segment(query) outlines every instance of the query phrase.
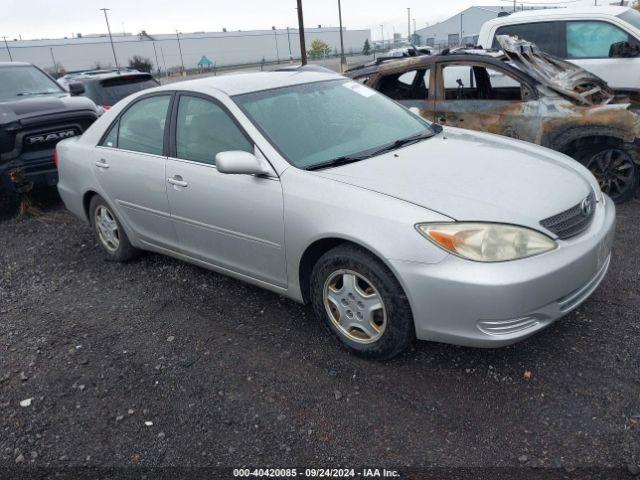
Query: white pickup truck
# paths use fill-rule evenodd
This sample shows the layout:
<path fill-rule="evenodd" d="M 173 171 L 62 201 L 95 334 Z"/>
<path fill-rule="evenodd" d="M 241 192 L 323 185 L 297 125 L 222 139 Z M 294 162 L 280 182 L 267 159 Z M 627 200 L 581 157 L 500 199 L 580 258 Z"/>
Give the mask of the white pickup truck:
<path fill-rule="evenodd" d="M 536 44 L 541 50 L 574 63 L 604 79 L 616 91 L 640 91 L 640 12 L 628 7 L 614 6 L 593 7 L 544 9 L 518 12 L 488 21 L 482 26 L 477 44 L 485 48 L 499 48 L 496 35 L 513 35 Z"/>

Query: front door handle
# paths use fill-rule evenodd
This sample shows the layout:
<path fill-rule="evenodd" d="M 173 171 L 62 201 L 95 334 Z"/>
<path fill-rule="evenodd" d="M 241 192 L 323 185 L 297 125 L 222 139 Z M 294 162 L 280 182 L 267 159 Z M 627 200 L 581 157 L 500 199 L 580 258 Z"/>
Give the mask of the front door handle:
<path fill-rule="evenodd" d="M 183 187 L 187 187 L 189 184 L 185 181 L 183 179 L 180 175 L 174 175 L 173 177 L 169 177 L 167 180 L 169 184 L 176 186 Z"/>
<path fill-rule="evenodd" d="M 95 165 L 100 168 L 105 169 L 109 168 L 109 164 L 107 163 L 105 159 L 101 159 L 97 161 L 96 160 Z"/>

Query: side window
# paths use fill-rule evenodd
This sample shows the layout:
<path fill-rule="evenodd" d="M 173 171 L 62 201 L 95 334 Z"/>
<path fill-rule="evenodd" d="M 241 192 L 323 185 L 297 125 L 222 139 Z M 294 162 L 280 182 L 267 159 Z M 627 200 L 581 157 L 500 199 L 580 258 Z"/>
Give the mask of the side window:
<path fill-rule="evenodd" d="M 597 21 L 572 21 L 566 23 L 566 34 L 567 58 L 573 59 L 586 58 L 605 58 L 609 57 L 611 46 L 616 43 L 629 41 L 629 34 L 625 32 L 616 26 L 608 23 Z"/>
<path fill-rule="evenodd" d="M 505 35 L 516 36 L 524 40 L 534 43 L 544 52 L 560 57 L 565 57 L 564 44 L 564 22 L 538 22 L 534 23 L 520 24 L 502 26 L 497 29 L 495 35 L 492 48 L 501 49 L 497 39 L 497 35 Z"/>
<path fill-rule="evenodd" d="M 443 76 L 445 91 L 445 99 L 450 100 L 498 100 L 513 101 L 526 100 L 530 95 L 528 87 L 503 71 L 478 65 L 473 66 L 465 65 L 450 65 L 444 67 Z"/>
<path fill-rule="evenodd" d="M 126 111 L 119 120 L 117 147 L 122 149 L 158 155 L 163 154 L 164 134 L 167 112 L 171 97 L 167 95 L 148 97 L 137 102 Z M 112 136 L 111 131 L 105 140 Z"/>
<path fill-rule="evenodd" d="M 405 72 L 401 74 L 395 74 L 386 76 L 381 79 L 379 88 L 380 92 L 396 100 L 424 100 L 428 99 L 429 93 L 429 69 L 420 69 Z"/>
<path fill-rule="evenodd" d="M 115 122 L 112 126 L 109 132 L 100 145 L 109 147 L 113 148 L 117 148 L 117 141 L 119 122 Z"/>
<path fill-rule="evenodd" d="M 250 152 L 254 152 L 254 146 L 245 136 L 226 111 L 214 102 L 197 97 L 187 96 L 181 96 L 179 101 L 176 129 L 176 141 L 177 157 L 183 159 L 214 165 L 216 153 L 227 151 L 238 150 Z"/>

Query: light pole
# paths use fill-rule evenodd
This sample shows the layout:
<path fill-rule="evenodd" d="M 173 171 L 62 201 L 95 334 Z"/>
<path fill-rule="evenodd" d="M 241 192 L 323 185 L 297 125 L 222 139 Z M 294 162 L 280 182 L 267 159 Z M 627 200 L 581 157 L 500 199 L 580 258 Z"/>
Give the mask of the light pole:
<path fill-rule="evenodd" d="M 119 69 L 118 61 L 117 58 L 113 41 L 109 22 L 107 11 L 111 10 L 107 8 L 102 8 L 99 10 L 102 10 L 104 14 L 106 23 L 107 24 L 108 32 L 109 37 L 113 55 L 116 68 L 117 69 Z"/>
<path fill-rule="evenodd" d="M 184 76 L 186 72 L 185 73 L 185 68 L 183 58 L 181 47 L 181 45 L 179 35 L 180 31 L 176 30 L 176 36 L 178 44 L 180 57 L 181 61 L 182 69 L 182 76 Z"/>
<path fill-rule="evenodd" d="M 8 52 L 10 61 L 14 61 L 12 59 L 12 55 L 9 47 L 7 41 L 7 37 L 5 36 L 3 36 L 4 41 L 7 51 Z"/>
<path fill-rule="evenodd" d="M 57 67 L 56 62 L 53 51 L 53 48 L 50 48 L 50 52 L 53 64 L 53 71 L 56 72 L 57 75 L 58 71 Z"/>
<path fill-rule="evenodd" d="M 293 59 L 291 47 L 290 30 L 290 29 L 287 25 L 286 30 L 287 28 L 287 34 L 289 53 L 289 59 L 290 63 L 293 63 Z"/>
<path fill-rule="evenodd" d="M 158 57 L 155 42 L 154 40 L 152 43 L 153 46 L 156 63 L 157 68 L 158 76 L 161 77 L 161 73 L 159 61 L 158 62 Z"/>
<path fill-rule="evenodd" d="M 279 49 L 278 44 L 277 31 L 275 26 L 272 26 L 272 29 L 274 33 L 274 37 L 276 50 L 277 59 L 277 63 L 278 65 L 280 61 L 279 54 Z"/>
<path fill-rule="evenodd" d="M 297 7 L 299 30 L 299 34 L 301 54 L 301 61 L 302 65 L 307 65 L 307 54 L 305 45 L 304 28 L 303 14 L 302 5 L 302 0 L 297 0 Z"/>
<path fill-rule="evenodd" d="M 340 35 L 341 57 L 341 73 L 343 73 L 348 69 L 346 58 L 344 54 L 343 30 L 341 10 L 341 0 L 338 0 L 339 21 Z"/>
<path fill-rule="evenodd" d="M 380 26 L 381 30 L 382 46 L 382 50 L 386 49 L 385 48 L 384 30 L 382 23 Z"/>
<path fill-rule="evenodd" d="M 460 16 L 460 33 L 459 46 L 463 46 L 462 43 L 464 29 L 463 31 L 463 13 L 461 13 Z"/>
<path fill-rule="evenodd" d="M 411 9 L 409 8 L 407 8 L 407 22 L 408 30 L 407 43 L 411 44 Z"/>

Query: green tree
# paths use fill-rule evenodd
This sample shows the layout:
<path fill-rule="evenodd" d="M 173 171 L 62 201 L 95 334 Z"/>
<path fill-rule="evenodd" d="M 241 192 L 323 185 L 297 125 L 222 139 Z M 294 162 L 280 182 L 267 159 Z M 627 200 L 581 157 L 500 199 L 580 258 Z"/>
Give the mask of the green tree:
<path fill-rule="evenodd" d="M 151 72 L 153 65 L 150 59 L 146 58 L 136 55 L 134 55 L 129 61 L 129 67 L 136 70 L 144 72 Z"/>
<path fill-rule="evenodd" d="M 362 53 L 364 55 L 369 55 L 371 52 L 371 47 L 370 43 L 368 39 L 366 39 L 363 46 Z"/>
<path fill-rule="evenodd" d="M 308 52 L 308 55 L 312 58 L 322 58 L 327 56 L 330 54 L 331 50 L 328 44 L 323 41 L 319 39 L 314 39 L 311 43 L 311 48 Z"/>

